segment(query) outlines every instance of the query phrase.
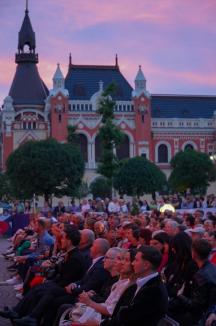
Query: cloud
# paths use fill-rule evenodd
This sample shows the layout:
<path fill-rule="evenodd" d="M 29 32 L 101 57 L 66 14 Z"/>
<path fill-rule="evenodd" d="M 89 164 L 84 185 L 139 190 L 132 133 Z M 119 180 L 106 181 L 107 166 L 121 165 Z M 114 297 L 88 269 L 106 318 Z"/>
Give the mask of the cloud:
<path fill-rule="evenodd" d="M 39 70 L 42 77 L 48 86 L 52 88 L 52 78 L 56 68 L 56 63 L 60 61 L 63 74 L 67 74 L 68 58 L 69 52 L 72 52 L 73 62 L 79 64 L 114 64 L 114 54 L 118 52 L 121 71 L 132 85 L 140 63 L 148 82 L 149 91 L 154 92 L 158 90 L 165 93 L 173 92 L 188 93 L 195 93 L 199 92 L 215 94 L 216 84 L 216 69 L 214 56 L 216 51 L 215 38 L 216 22 L 215 18 L 216 6 L 216 0 L 190 0 L 186 2 L 181 0 L 117 0 L 106 1 L 102 0 L 38 0 L 29 2 L 29 13 L 33 28 L 36 33 L 37 52 L 39 53 Z M 1 22 L 0 45 L 1 56 L 0 65 L 0 102 L 4 92 L 8 93 L 15 71 L 14 56 L 17 46 L 18 33 L 24 16 L 25 0 L 0 0 L 0 18 Z"/>

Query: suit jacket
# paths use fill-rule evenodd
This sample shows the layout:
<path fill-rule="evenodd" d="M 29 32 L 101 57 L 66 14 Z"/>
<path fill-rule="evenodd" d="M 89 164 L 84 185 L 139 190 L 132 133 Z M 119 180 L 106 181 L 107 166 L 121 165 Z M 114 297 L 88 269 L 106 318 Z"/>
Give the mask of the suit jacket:
<path fill-rule="evenodd" d="M 76 282 L 77 288 L 73 289 L 73 294 L 77 295 L 84 291 L 94 290 L 97 293 L 103 285 L 111 276 L 109 272 L 104 269 L 103 264 L 103 257 L 102 257 L 86 272 L 84 276 L 80 281 Z"/>
<path fill-rule="evenodd" d="M 150 280 L 142 287 L 139 290 L 135 296 L 136 288 L 136 284 L 132 285 L 124 292 L 116 306 L 112 318 L 104 325 L 115 326 L 156 326 L 160 319 L 165 315 L 167 311 L 168 301 L 168 297 L 166 289 L 159 276 L 157 276 Z"/>
<path fill-rule="evenodd" d="M 73 282 L 80 280 L 83 276 L 86 268 L 84 258 L 82 254 L 78 248 L 73 248 L 67 255 L 62 263 L 58 268 L 58 273 L 56 277 L 54 279 L 55 282 L 61 286 L 64 287 Z"/>

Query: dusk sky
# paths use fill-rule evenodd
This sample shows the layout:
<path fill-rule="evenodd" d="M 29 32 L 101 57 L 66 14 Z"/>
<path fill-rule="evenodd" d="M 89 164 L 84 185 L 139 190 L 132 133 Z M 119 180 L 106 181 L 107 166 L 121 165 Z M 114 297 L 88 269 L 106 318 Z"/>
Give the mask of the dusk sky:
<path fill-rule="evenodd" d="M 33 28 L 36 34 L 36 49 L 39 54 L 39 73 L 49 88 L 52 88 L 52 79 L 58 61 L 65 76 L 67 71 L 69 51 L 72 53 L 73 64 L 100 64 L 110 65 L 114 64 L 115 54 L 118 53 L 120 70 L 133 87 L 134 79 L 140 64 L 147 80 L 147 88 L 150 93 L 171 94 L 189 94 L 216 95 L 216 0 L 111 0 L 107 1 L 101 0 L 29 0 L 29 13 Z M 14 55 L 17 50 L 18 34 L 24 17 L 25 5 L 26 0 L 0 0 L 0 104 L 8 94 L 15 71 Z"/>

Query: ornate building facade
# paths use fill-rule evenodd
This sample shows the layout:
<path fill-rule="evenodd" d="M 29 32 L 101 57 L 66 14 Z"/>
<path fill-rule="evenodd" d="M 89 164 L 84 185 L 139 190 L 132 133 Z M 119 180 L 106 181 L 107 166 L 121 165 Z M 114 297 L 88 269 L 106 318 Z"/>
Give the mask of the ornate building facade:
<path fill-rule="evenodd" d="M 27 7 L 18 39 L 18 50 L 15 56 L 15 61 L 17 65 L 16 72 L 8 95 L 4 101 L 1 112 L 2 156 L 0 161 L 4 170 L 6 161 L 11 152 L 23 143 L 29 140 L 37 140 L 53 137 L 60 142 L 66 142 L 68 124 L 77 126 L 78 140 L 86 165 L 86 169 L 89 183 L 95 177 L 97 164 L 100 158 L 101 148 L 98 132 L 101 122 L 101 116 L 96 113 L 98 101 L 103 91 L 112 81 L 118 86 L 114 97 L 116 102 L 115 113 L 115 122 L 125 134 L 124 141 L 120 147 L 116 149 L 116 154 L 120 159 L 139 155 L 147 158 L 154 162 L 165 172 L 170 173 L 170 159 L 179 151 L 189 147 L 212 155 L 216 153 L 216 96 L 164 95 L 150 94 L 147 88 L 145 77 L 140 66 L 136 75 L 134 89 L 130 85 L 121 72 L 116 55 L 115 65 L 76 65 L 72 63 L 72 59 L 70 54 L 67 74 L 65 79 L 58 64 L 53 80 L 53 87 L 50 91 L 42 81 L 37 68 L 38 59 L 35 36 L 30 20 Z"/>

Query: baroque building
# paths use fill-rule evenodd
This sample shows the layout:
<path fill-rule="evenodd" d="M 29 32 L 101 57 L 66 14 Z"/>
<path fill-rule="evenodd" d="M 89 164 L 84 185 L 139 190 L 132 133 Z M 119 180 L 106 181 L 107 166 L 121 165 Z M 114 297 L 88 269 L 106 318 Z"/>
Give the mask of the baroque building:
<path fill-rule="evenodd" d="M 28 8 L 26 8 L 23 22 L 18 37 L 18 50 L 14 57 L 17 65 L 16 72 L 10 90 L 3 103 L 1 114 L 1 130 L 2 136 L 1 163 L 4 170 L 6 161 L 11 152 L 23 143 L 29 140 L 37 140 L 52 137 L 61 142 L 66 142 L 68 124 L 77 126 L 78 142 L 86 164 L 87 179 L 90 183 L 96 175 L 96 168 L 101 154 L 101 146 L 98 134 L 98 130 L 101 124 L 101 116 L 96 113 L 99 98 L 103 91 L 111 82 L 115 82 L 117 86 L 114 98 L 116 102 L 115 113 L 115 122 L 125 134 L 124 142 L 116 150 L 116 154 L 120 159 L 139 155 L 147 158 L 154 162 L 165 172 L 169 175 L 171 158 L 179 151 L 189 147 L 213 156 L 216 152 L 216 96 L 169 95 L 151 94 L 147 88 L 147 82 L 140 65 L 136 75 L 134 89 L 130 85 L 121 72 L 117 55 L 114 65 L 78 65 L 73 63 L 70 55 L 67 75 L 65 79 L 58 64 L 53 79 L 53 88 L 49 90 L 40 77 L 37 66 L 39 59 L 36 50 L 36 40 L 29 16 Z"/>

